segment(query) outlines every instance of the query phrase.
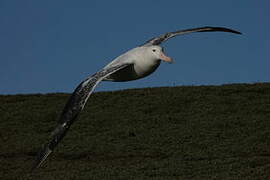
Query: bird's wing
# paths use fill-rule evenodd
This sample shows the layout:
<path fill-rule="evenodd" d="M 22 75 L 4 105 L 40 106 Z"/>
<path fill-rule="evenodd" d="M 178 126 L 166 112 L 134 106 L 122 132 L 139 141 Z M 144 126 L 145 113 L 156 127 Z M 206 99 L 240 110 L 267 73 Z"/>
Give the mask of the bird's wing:
<path fill-rule="evenodd" d="M 196 32 L 210 32 L 217 31 L 228 32 L 232 33 L 241 34 L 240 32 L 230 29 L 222 27 L 200 27 L 198 28 L 194 28 L 190 29 L 180 30 L 173 32 L 169 32 L 161 35 L 157 37 L 155 37 L 147 41 L 142 45 L 140 46 L 145 46 L 158 45 L 172 37 L 189 33 Z"/>
<path fill-rule="evenodd" d="M 103 68 L 102 70 L 94 74 L 83 81 L 81 82 L 70 97 L 67 103 L 64 108 L 57 126 L 53 132 L 52 131 L 51 139 L 48 143 L 44 144 L 38 154 L 35 162 L 32 169 L 33 170 L 39 167 L 62 139 L 65 135 L 72 124 L 76 119 L 79 114 L 84 107 L 89 97 L 98 83 L 103 79 L 113 73 L 131 64 L 126 63 L 123 63 L 119 62 L 111 66 Z"/>

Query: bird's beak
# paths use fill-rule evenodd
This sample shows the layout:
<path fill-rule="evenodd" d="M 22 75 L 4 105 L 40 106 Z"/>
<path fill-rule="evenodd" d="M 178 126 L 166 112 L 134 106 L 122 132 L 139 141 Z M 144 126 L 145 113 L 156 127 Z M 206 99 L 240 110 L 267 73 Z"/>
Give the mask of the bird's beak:
<path fill-rule="evenodd" d="M 171 63 L 173 62 L 173 59 L 167 56 L 162 52 L 160 54 L 160 59 L 166 62 Z"/>

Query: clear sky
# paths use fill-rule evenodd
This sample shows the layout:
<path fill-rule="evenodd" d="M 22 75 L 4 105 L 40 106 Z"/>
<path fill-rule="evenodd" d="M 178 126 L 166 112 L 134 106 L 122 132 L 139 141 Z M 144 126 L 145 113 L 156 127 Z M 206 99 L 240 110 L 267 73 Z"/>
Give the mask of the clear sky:
<path fill-rule="evenodd" d="M 153 37 L 169 31 L 204 26 L 223 26 L 243 32 L 242 36 L 234 34 L 218 32 L 197 33 L 173 38 L 162 45 L 165 49 L 166 54 L 175 60 L 174 64 L 162 63 L 158 70 L 145 79 L 122 83 L 103 82 L 98 86 L 97 91 L 163 86 L 198 85 L 215 85 L 231 83 L 245 83 L 270 82 L 270 20 L 270 0 L 226 0 L 222 1 L 206 0 L 200 1 L 188 0 L 135 0 L 131 1 L 125 0 L 119 1 L 99 0 L 95 1 L 85 0 L 72 1 L 68 0 L 0 0 L 0 94 L 42 93 L 63 92 L 71 93 L 74 89 L 83 79 L 99 70 L 120 54 L 140 44 Z"/>

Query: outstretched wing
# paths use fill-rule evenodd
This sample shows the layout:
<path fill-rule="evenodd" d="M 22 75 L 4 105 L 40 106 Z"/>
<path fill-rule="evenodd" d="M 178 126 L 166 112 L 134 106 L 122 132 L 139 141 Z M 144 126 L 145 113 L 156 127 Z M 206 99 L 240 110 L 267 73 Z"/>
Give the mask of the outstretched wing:
<path fill-rule="evenodd" d="M 130 64 L 124 63 L 117 63 L 112 66 L 106 67 L 105 68 L 89 77 L 82 82 L 78 86 L 70 97 L 67 103 L 64 108 L 57 126 L 54 131 L 53 131 L 51 136 L 52 136 L 51 140 L 47 143 L 43 145 L 37 156 L 37 158 L 33 166 L 32 170 L 33 170 L 39 167 L 62 139 L 65 135 L 70 127 L 76 119 L 79 114 L 84 107 L 89 97 L 98 83 L 103 79 L 113 73 L 129 65 Z"/>
<path fill-rule="evenodd" d="M 195 28 L 183 30 L 181 30 L 173 32 L 166 33 L 159 36 L 151 39 L 145 42 L 142 46 L 145 46 L 158 45 L 172 37 L 189 33 L 196 32 L 210 32 L 217 31 L 228 32 L 232 33 L 241 34 L 240 32 L 230 29 L 222 27 L 198 27 L 200 28 Z"/>

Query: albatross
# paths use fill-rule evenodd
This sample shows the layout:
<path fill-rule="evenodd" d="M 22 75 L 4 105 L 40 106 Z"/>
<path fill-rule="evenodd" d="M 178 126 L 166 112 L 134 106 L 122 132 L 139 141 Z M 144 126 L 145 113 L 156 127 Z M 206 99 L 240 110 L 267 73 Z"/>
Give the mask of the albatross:
<path fill-rule="evenodd" d="M 213 32 L 217 31 L 233 33 L 238 34 L 242 34 L 239 32 L 228 28 L 222 27 L 210 27 L 206 26 L 208 27 L 203 27 L 181 30 L 173 32 L 169 32 L 153 38 L 147 41 L 143 44 L 130 50 L 119 56 L 113 60 L 107 65 L 99 71 L 88 77 L 79 84 L 70 97 L 65 105 L 56 127 L 52 133 L 49 142 L 45 143 L 42 147 L 38 154 L 33 166 L 32 170 L 38 168 L 45 160 L 63 138 L 66 134 L 71 126 L 78 117 L 79 114 L 83 109 L 88 99 L 97 85 L 102 81 L 108 81 L 121 82 L 134 80 L 142 78 L 147 76 L 154 72 L 159 66 L 162 61 L 169 63 L 173 62 L 172 58 L 165 55 L 164 50 L 160 45 L 162 43 L 173 37 L 189 33 L 198 32 Z"/>

